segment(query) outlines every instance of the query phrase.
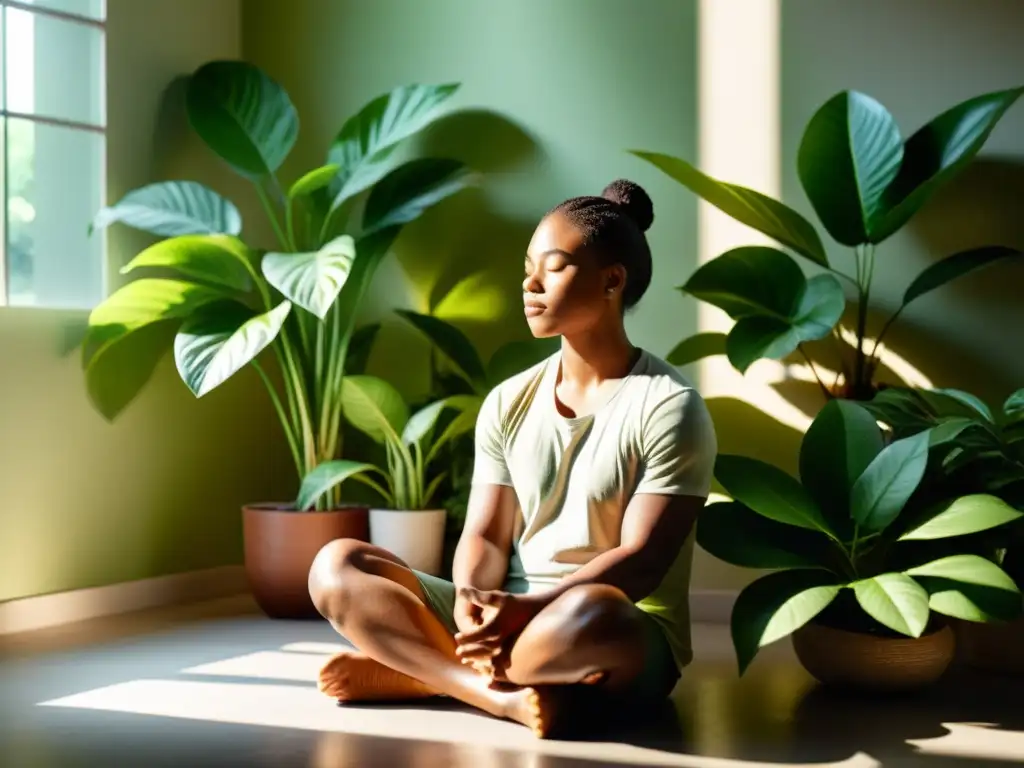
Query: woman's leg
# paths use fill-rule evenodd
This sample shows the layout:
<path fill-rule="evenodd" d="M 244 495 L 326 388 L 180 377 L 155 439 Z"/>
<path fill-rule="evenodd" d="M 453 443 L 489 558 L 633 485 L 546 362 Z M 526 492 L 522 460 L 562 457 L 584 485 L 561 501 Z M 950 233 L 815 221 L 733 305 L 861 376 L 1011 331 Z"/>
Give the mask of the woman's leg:
<path fill-rule="evenodd" d="M 357 655 L 335 657 L 327 666 L 334 665 L 333 673 L 345 677 L 350 699 L 380 698 L 382 690 L 400 694 L 395 698 L 406 698 L 410 695 L 445 694 L 499 717 L 511 718 L 540 730 L 537 696 L 529 689 L 496 690 L 485 677 L 459 662 L 455 653 L 456 641 L 426 604 L 416 576 L 398 558 L 377 547 L 352 540 L 337 540 L 322 548 L 310 571 L 310 593 L 320 613 L 367 658 L 418 683 L 418 688 L 411 685 L 403 692 L 397 678 L 383 679 L 384 672 Z M 330 679 L 320 685 L 330 689 Z M 325 667 L 329 679 L 331 670 Z"/>
<path fill-rule="evenodd" d="M 522 685 L 548 685 L 586 683 L 600 683 L 603 689 L 616 692 L 629 690 L 644 670 L 647 657 L 651 652 L 651 633 L 645 622 L 649 621 L 621 591 L 606 585 L 580 585 L 566 592 L 538 614 L 517 638 L 505 662 L 504 677 L 512 683 Z"/>

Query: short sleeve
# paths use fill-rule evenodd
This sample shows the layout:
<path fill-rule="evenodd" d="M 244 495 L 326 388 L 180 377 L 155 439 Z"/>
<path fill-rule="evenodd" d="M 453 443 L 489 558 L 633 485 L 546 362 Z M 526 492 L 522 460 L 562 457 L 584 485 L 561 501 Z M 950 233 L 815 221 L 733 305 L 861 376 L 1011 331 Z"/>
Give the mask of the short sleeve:
<path fill-rule="evenodd" d="M 475 430 L 475 453 L 472 483 L 511 486 L 512 482 L 505 457 L 503 421 L 500 405 L 499 391 L 496 387 L 485 397 L 478 415 Z"/>
<path fill-rule="evenodd" d="M 640 478 L 636 493 L 675 495 L 689 495 L 706 498 L 710 491 L 717 452 L 717 439 L 712 419 L 703 398 L 693 388 L 671 393 L 650 409 L 642 427 L 641 445 L 642 449 Z"/>

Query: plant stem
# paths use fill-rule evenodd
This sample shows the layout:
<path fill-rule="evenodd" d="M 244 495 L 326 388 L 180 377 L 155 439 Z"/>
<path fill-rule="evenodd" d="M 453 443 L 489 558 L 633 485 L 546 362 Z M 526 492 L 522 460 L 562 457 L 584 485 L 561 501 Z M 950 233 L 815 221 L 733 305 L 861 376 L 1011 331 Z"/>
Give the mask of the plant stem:
<path fill-rule="evenodd" d="M 293 346 L 284 327 L 280 337 L 285 365 L 285 376 L 291 380 L 291 384 L 294 389 L 294 395 L 303 441 L 305 465 L 302 474 L 304 475 L 313 469 L 317 463 L 317 458 L 313 427 L 309 414 L 306 386 L 295 358 Z"/>
<path fill-rule="evenodd" d="M 269 393 L 274 407 L 281 422 L 293 459 L 297 472 L 302 474 L 302 462 L 298 445 L 294 431 L 287 414 L 273 385 L 266 373 L 255 359 L 250 363 L 257 371 Z"/>
<path fill-rule="evenodd" d="M 811 359 L 807 353 L 802 343 L 798 345 L 798 349 L 806 361 L 810 369 L 818 383 L 827 401 L 832 399 L 832 395 L 820 377 Z"/>
<path fill-rule="evenodd" d="M 857 254 L 859 293 L 857 315 L 857 348 L 854 369 L 854 380 L 851 387 L 851 393 L 857 394 L 862 392 L 866 383 L 864 379 L 867 369 L 864 353 L 864 341 L 866 333 L 867 315 L 869 305 L 874 263 L 874 246 L 869 244 L 858 246 Z"/>
<path fill-rule="evenodd" d="M 262 184 L 258 182 L 255 185 L 261 202 L 271 224 L 280 245 L 283 249 L 288 249 L 289 245 L 288 241 L 282 229 L 277 216 L 274 210 L 272 202 Z"/>

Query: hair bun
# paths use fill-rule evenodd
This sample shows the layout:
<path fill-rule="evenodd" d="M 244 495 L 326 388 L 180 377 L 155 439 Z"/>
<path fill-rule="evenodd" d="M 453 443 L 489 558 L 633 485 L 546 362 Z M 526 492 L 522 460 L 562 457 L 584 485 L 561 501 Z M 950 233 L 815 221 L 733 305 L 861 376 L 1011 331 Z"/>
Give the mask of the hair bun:
<path fill-rule="evenodd" d="M 625 179 L 618 179 L 609 184 L 602 192 L 602 197 L 623 207 L 624 211 L 634 222 L 642 232 L 646 232 L 654 220 L 653 204 L 647 193 L 640 185 Z"/>

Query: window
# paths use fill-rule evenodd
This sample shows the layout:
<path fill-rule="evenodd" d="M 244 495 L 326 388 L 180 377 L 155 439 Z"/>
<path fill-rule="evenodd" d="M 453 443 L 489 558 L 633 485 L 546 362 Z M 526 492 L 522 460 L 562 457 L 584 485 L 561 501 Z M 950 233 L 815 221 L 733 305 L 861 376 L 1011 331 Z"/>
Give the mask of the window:
<path fill-rule="evenodd" d="M 0 0 L 0 219 L 0 305 L 63 308 L 91 308 L 105 297 L 105 240 L 102 231 L 89 236 L 88 225 L 105 202 L 105 34 L 106 0 Z"/>

